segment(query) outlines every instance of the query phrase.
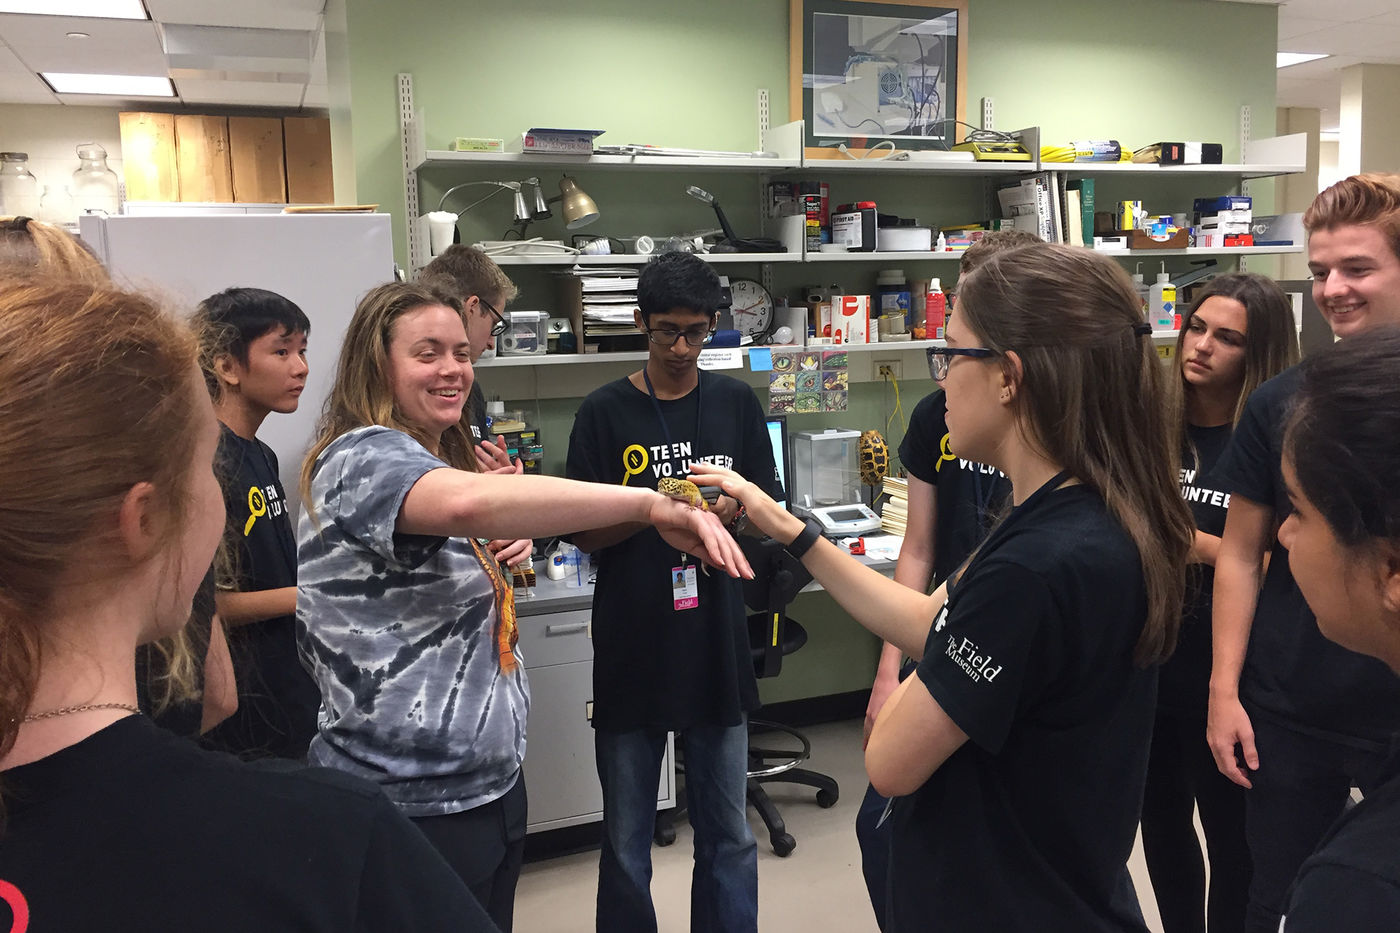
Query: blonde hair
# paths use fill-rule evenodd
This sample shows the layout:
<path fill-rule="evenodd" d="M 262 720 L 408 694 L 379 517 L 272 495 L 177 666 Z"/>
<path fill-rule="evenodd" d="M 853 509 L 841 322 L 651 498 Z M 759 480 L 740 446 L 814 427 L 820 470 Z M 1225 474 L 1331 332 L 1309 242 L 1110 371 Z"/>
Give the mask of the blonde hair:
<path fill-rule="evenodd" d="M 11 276 L 56 275 L 93 284 L 106 284 L 109 278 L 104 268 L 82 243 L 58 227 L 26 217 L 0 216 L 0 277 Z"/>
<path fill-rule="evenodd" d="M 1146 588 L 1148 613 L 1135 648 L 1135 661 L 1144 666 L 1165 661 L 1175 647 L 1185 583 L 1185 568 L 1194 533 L 1193 520 L 1177 489 L 1178 452 L 1169 434 L 1162 368 L 1150 339 L 1140 334 L 1141 308 L 1130 279 L 1116 263 L 1082 248 L 1042 244 L 997 252 L 960 283 L 958 311 L 986 348 L 997 351 L 1009 376 L 1015 375 L 1005 354 L 1014 352 L 1021 360 L 1020 387 L 1012 403 L 1029 441 L 1076 479 L 1096 491 L 1137 548 Z"/>
<path fill-rule="evenodd" d="M 318 458 L 335 439 L 352 430 L 373 425 L 389 427 L 407 434 L 431 450 L 436 442 L 439 458 L 454 468 L 476 472 L 480 469 L 476 461 L 470 418 L 465 405 L 461 419 L 438 438 L 429 438 L 421 428 L 408 422 L 397 409 L 390 382 L 389 350 L 396 320 L 423 307 L 444 306 L 453 310 L 466 325 L 460 301 L 432 282 L 392 283 L 378 286 L 363 297 L 355 311 L 344 338 L 332 388 L 318 423 L 316 438 L 303 461 L 300 476 L 300 495 L 314 521 L 311 484 Z"/>
<path fill-rule="evenodd" d="M 195 393 L 195 340 L 186 326 L 142 296 L 99 284 L 31 279 L 0 282 L 0 422 L 6 429 L 0 436 L 0 757 L 11 747 L 38 680 L 45 650 L 42 621 L 66 572 L 101 545 L 93 539 L 112 527 L 124 496 L 138 483 L 151 482 L 162 507 L 163 533 L 173 536 L 184 522 L 190 469 L 185 453 L 195 444 L 200 406 L 208 402 Z"/>

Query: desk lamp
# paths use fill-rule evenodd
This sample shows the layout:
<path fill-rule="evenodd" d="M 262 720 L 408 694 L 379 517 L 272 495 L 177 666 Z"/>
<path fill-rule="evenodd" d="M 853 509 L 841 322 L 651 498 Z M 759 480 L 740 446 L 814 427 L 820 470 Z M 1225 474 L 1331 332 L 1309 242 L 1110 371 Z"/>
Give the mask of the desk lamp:
<path fill-rule="evenodd" d="M 544 220 L 554 216 L 549 205 L 560 201 L 566 229 L 575 230 L 598 219 L 599 212 L 595 202 L 568 176 L 564 176 L 559 185 L 560 195 L 545 200 L 539 178 L 533 177 L 518 181 L 493 180 L 465 182 L 449 188 L 440 199 L 438 210 L 442 211 L 450 196 L 463 188 L 485 185 L 495 186 L 495 190 L 455 212 L 457 218 L 505 190 L 513 191 L 514 198 L 514 225 L 521 239 L 530 223 Z M 533 207 L 527 203 L 525 191 L 527 187 L 533 188 Z"/>
<path fill-rule="evenodd" d="M 718 201 L 711 193 L 692 184 L 685 189 L 687 194 L 696 199 L 713 207 L 725 237 L 715 245 L 714 252 L 726 253 L 786 252 L 785 248 L 779 241 L 768 238 L 742 239 L 735 234 Z"/>

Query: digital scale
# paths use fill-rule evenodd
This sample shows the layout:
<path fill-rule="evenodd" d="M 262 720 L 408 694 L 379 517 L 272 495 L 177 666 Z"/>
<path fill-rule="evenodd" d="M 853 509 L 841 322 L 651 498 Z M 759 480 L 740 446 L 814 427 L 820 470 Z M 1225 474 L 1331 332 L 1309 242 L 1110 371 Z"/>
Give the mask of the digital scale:
<path fill-rule="evenodd" d="M 807 513 L 820 524 L 824 535 L 833 538 L 851 536 L 859 536 L 879 530 L 881 526 L 880 516 L 863 504 L 844 505 L 813 508 Z"/>
<path fill-rule="evenodd" d="M 965 141 L 954 145 L 950 148 L 954 151 L 972 152 L 977 161 L 1031 161 L 1031 153 L 1018 141 Z"/>
<path fill-rule="evenodd" d="M 861 432 L 849 429 L 834 428 L 796 432 L 792 437 L 793 480 L 792 489 L 792 511 L 799 516 L 809 516 L 820 524 L 824 535 L 831 537 L 857 536 L 877 530 L 881 527 L 880 517 L 862 502 L 857 449 Z"/>

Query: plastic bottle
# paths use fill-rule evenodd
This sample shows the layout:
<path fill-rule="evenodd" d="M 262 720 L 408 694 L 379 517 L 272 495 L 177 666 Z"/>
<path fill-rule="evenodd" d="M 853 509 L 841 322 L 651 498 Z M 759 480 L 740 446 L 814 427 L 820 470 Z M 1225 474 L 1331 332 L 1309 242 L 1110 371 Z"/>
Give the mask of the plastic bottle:
<path fill-rule="evenodd" d="M 1145 282 L 1141 267 L 1143 263 L 1139 262 L 1136 266 L 1136 270 L 1132 276 L 1135 289 L 1137 291 L 1142 308 L 1143 316 L 1143 320 L 1148 320 L 1149 288 Z"/>
<path fill-rule="evenodd" d="M 872 315 L 874 319 L 889 314 L 897 314 L 903 319 L 907 319 L 911 305 L 911 291 L 903 269 L 886 269 L 879 272 L 876 279 L 877 306 Z"/>
<path fill-rule="evenodd" d="M 76 213 L 103 211 L 109 215 L 116 215 L 120 211 L 119 182 L 117 177 L 107 164 L 107 151 L 99 144 L 91 142 L 77 145 L 76 150 L 80 164 L 74 172 L 69 190 L 73 198 Z"/>
<path fill-rule="evenodd" d="M 1163 261 L 1161 271 L 1158 275 L 1156 281 L 1149 289 L 1149 318 L 1155 330 L 1176 330 L 1176 288 L 1171 282 Z"/>
<path fill-rule="evenodd" d="M 27 166 L 28 155 L 24 152 L 0 152 L 0 213 L 38 219 L 40 196 L 38 181 L 30 172 Z"/>
<path fill-rule="evenodd" d="M 940 231 L 936 240 L 935 247 L 936 252 L 948 251 L 947 242 L 944 232 Z"/>
<path fill-rule="evenodd" d="M 946 297 L 941 288 L 941 284 L 939 278 L 931 278 L 925 300 L 925 339 L 941 339 L 945 338 L 946 312 Z"/>

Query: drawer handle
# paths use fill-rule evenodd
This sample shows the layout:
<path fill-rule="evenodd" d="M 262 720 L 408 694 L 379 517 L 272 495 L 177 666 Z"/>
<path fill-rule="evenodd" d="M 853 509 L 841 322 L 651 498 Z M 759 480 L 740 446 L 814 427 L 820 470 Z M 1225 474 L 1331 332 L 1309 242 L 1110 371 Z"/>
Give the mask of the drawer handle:
<path fill-rule="evenodd" d="M 583 633 L 587 631 L 589 622 L 580 622 L 567 624 L 549 625 L 546 628 L 546 637 L 555 637 L 571 635 Z"/>

